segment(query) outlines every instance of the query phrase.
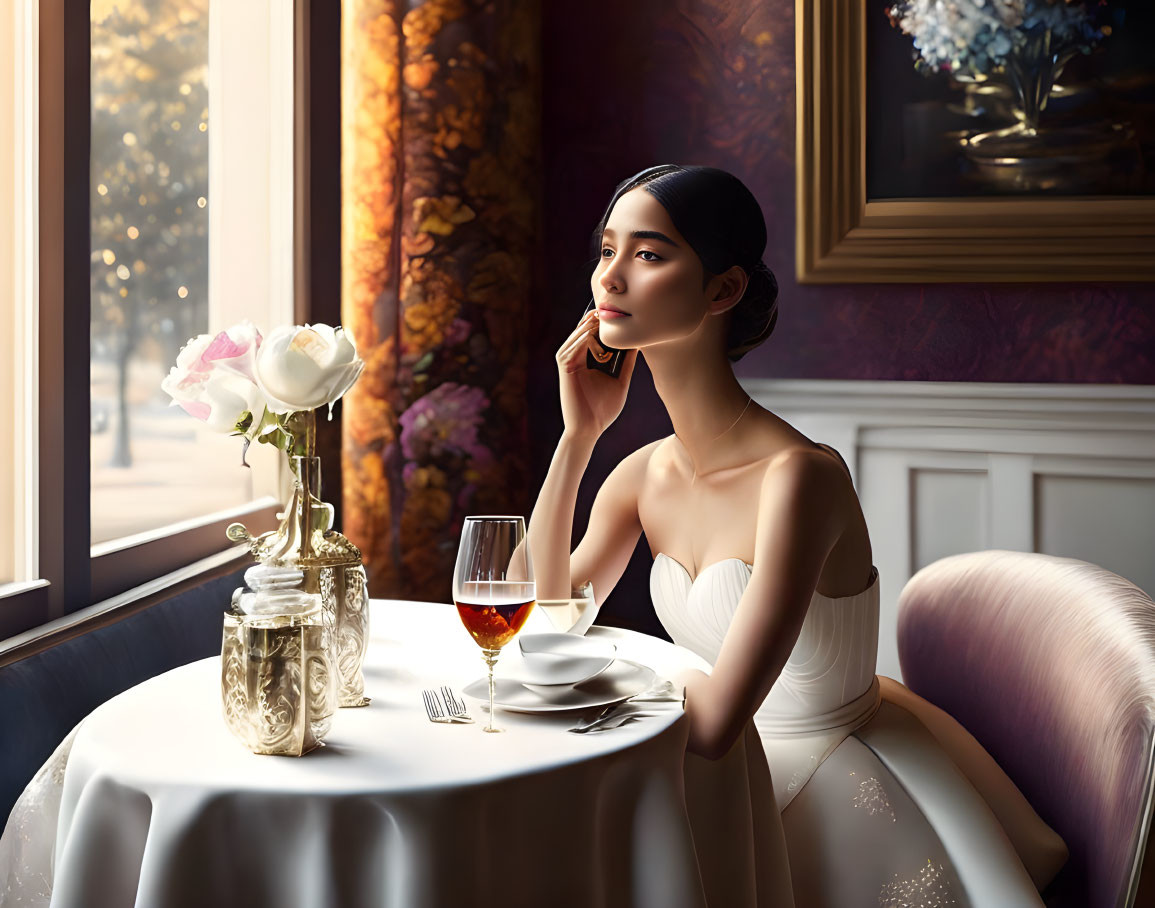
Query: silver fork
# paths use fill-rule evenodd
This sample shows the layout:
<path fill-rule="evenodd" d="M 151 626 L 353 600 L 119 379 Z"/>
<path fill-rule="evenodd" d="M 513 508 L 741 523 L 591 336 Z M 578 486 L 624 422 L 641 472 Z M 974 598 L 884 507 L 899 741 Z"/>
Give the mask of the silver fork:
<path fill-rule="evenodd" d="M 456 698 L 452 690 L 449 686 L 442 686 L 441 691 L 443 699 L 450 717 L 458 721 L 467 722 L 473 721 L 468 712 L 465 702 Z"/>
<path fill-rule="evenodd" d="M 447 714 L 436 691 L 429 689 L 422 689 L 422 697 L 429 720 L 433 722 L 444 723 L 456 723 L 469 720 L 463 720 Z"/>

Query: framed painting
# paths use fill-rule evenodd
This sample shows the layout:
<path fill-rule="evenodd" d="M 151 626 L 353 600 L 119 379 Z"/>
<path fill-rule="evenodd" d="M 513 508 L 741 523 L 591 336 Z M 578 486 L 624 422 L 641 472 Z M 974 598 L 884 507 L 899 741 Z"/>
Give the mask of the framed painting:
<path fill-rule="evenodd" d="M 1002 4 L 956 3 L 981 15 L 1018 13 L 1001 36 L 995 23 L 965 21 L 967 13 L 948 22 L 925 0 L 796 0 L 797 136 L 797 275 L 800 283 L 984 281 L 1141 281 L 1155 279 L 1155 54 L 1155 5 L 1137 0 L 1087 0 L 1082 18 L 1058 21 L 1081 5 L 1044 0 L 1010 0 Z"/>

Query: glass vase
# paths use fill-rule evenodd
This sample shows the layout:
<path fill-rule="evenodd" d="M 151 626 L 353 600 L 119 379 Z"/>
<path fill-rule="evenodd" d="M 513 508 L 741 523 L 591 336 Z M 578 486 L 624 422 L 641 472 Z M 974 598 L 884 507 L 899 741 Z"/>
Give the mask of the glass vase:
<path fill-rule="evenodd" d="M 247 544 L 255 558 L 263 563 L 296 568 L 303 573 L 302 589 L 321 597 L 322 617 L 331 634 L 333 662 L 338 675 L 338 706 L 357 707 L 367 705 L 371 700 L 364 695 L 363 663 L 368 643 L 368 596 L 365 571 L 359 549 L 333 527 L 333 507 L 320 499 L 320 458 L 313 456 L 291 455 L 289 459 L 294 481 L 292 497 L 281 516 L 279 528 L 255 537 L 241 524 L 232 524 L 226 532 L 230 540 Z"/>
<path fill-rule="evenodd" d="M 1078 192 L 1109 176 L 1109 157 L 1132 139 L 1133 132 L 1126 125 L 1106 122 L 1058 125 L 1043 122 L 1043 114 L 1056 90 L 1056 83 L 1066 65 L 1079 50 L 1075 45 L 1057 43 L 1051 29 L 1041 29 L 1031 35 L 1008 57 L 1004 66 L 1005 81 L 1010 90 L 1009 107 L 1016 122 L 1007 127 L 970 136 L 962 140 L 963 150 L 983 182 L 1009 192 Z"/>

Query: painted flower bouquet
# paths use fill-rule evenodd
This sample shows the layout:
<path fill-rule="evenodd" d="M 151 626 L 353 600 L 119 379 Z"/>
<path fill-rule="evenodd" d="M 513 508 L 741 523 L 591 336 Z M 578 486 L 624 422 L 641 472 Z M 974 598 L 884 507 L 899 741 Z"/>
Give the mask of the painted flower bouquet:
<path fill-rule="evenodd" d="M 1106 4 L 1097 0 L 900 0 L 886 10 L 892 25 L 912 37 L 916 55 L 916 68 L 923 72 L 946 71 L 956 76 L 981 77 L 1003 68 L 1016 56 L 1022 56 L 1045 35 L 1045 52 L 1052 57 L 1088 53 L 1111 31 Z"/>
<path fill-rule="evenodd" d="M 1110 173 L 1109 157 L 1129 142 L 1132 134 L 1127 124 L 1103 121 L 1045 123 L 1042 118 L 1066 64 L 1077 54 L 1088 54 L 1123 21 L 1124 9 L 1114 9 L 1108 0 L 899 0 L 886 10 L 892 24 L 913 38 L 916 69 L 926 74 L 945 72 L 958 82 L 975 84 L 993 80 L 1005 84 L 1010 125 L 966 136 L 959 142 L 975 176 L 1011 192 L 1052 191 L 1065 186 L 1070 192 L 1077 182 Z"/>

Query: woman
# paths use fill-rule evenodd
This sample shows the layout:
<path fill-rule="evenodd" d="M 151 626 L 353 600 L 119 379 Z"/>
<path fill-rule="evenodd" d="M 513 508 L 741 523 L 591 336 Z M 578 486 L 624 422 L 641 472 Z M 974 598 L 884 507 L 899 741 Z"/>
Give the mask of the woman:
<path fill-rule="evenodd" d="M 729 753 L 752 718 L 766 753 L 786 837 L 795 902 L 799 905 L 1042 905 L 1037 892 L 1065 861 L 1065 848 L 972 737 L 942 713 L 894 682 L 875 678 L 879 589 L 867 529 L 851 479 L 839 457 L 753 402 L 737 382 L 730 364 L 771 335 L 777 316 L 777 282 L 762 262 L 767 230 L 757 202 L 739 179 L 719 169 L 665 165 L 645 170 L 619 184 L 594 235 L 598 260 L 590 282 L 597 309 L 585 315 L 557 353 L 564 429 L 527 531 L 541 599 L 559 599 L 591 581 L 597 603 L 605 600 L 621 576 L 643 531 L 654 554 L 650 589 L 658 616 L 673 639 L 712 662 L 712 673 L 685 676 L 690 752 L 713 760 Z M 628 455 L 610 474 L 596 496 L 586 534 L 571 555 L 569 551 L 576 493 L 596 440 L 622 410 L 638 354 L 644 355 L 675 432 Z M 604 355 L 602 345 L 627 350 L 619 378 L 586 368 L 587 350 Z"/>

